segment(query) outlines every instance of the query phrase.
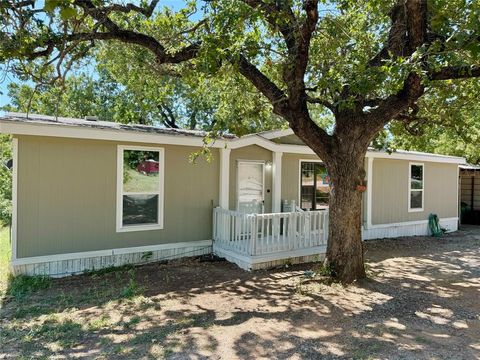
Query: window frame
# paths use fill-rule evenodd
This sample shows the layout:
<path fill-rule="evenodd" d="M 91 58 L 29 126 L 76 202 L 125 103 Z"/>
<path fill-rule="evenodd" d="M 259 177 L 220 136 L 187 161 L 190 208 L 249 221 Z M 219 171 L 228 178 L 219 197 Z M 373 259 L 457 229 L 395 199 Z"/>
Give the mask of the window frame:
<path fill-rule="evenodd" d="M 298 202 L 297 206 L 302 209 L 302 198 L 301 193 L 302 195 L 302 163 L 319 163 L 325 166 L 326 166 L 323 160 L 319 159 L 299 159 L 298 174 Z M 329 208 L 329 206 L 325 206 L 324 208 L 311 210 L 312 211 L 320 211 L 325 210 Z"/>
<path fill-rule="evenodd" d="M 408 194 L 407 192 L 408 200 L 408 212 L 420 212 L 424 211 L 425 203 L 425 165 L 424 163 L 414 162 L 409 162 L 408 183 Z M 412 189 L 411 187 L 412 173 L 412 166 L 421 166 L 422 168 L 422 189 Z M 412 208 L 411 205 L 411 193 L 414 191 L 418 192 L 421 191 L 422 197 L 422 204 L 421 208 Z"/>
<path fill-rule="evenodd" d="M 160 147 L 137 146 L 133 145 L 117 145 L 117 185 L 116 208 L 116 232 L 130 232 L 137 231 L 160 230 L 164 229 L 164 194 L 165 160 L 164 148 Z M 159 174 L 158 179 L 159 183 L 159 187 L 157 191 L 132 193 L 130 192 L 125 193 L 123 190 L 124 150 L 158 152 L 159 154 Z M 123 225 L 123 196 L 129 194 L 147 194 L 158 195 L 158 212 L 157 223 L 153 224 Z"/>

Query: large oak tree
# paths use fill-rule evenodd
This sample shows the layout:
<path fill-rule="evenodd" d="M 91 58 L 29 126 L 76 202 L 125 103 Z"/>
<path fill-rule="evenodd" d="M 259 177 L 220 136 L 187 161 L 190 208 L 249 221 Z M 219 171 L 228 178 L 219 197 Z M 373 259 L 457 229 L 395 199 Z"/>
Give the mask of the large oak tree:
<path fill-rule="evenodd" d="M 418 121 L 419 106 L 418 101 L 425 93 L 435 93 L 439 81 L 480 77 L 480 9 L 477 1 L 451 0 L 363 0 L 358 1 L 278 0 L 210 0 L 198 3 L 188 2 L 180 12 L 160 8 L 159 1 L 132 3 L 101 0 L 46 0 L 44 4 L 34 0 L 0 0 L 0 11 L 3 21 L 0 36 L 1 46 L 0 61 L 12 63 L 15 70 L 27 74 L 38 73 L 37 68 L 46 66 L 60 74 L 93 51 L 100 42 L 114 42 L 118 53 L 132 46 L 142 52 L 146 64 L 159 73 L 213 73 L 226 68 L 243 76 L 269 101 L 272 111 L 285 120 L 295 133 L 325 162 L 332 179 L 327 260 L 334 275 L 343 281 L 350 282 L 365 276 L 361 236 L 361 194 L 358 186 L 365 181 L 364 158 L 371 140 L 393 119 L 411 125 Z M 335 119 L 333 128 L 321 127 L 311 115 L 319 109 L 327 109 Z"/>

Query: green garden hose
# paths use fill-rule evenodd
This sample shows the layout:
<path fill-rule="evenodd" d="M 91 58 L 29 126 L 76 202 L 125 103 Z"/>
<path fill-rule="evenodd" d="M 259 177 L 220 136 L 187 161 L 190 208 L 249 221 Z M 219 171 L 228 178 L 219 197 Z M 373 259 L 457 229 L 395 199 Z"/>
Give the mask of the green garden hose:
<path fill-rule="evenodd" d="M 438 216 L 435 214 L 430 214 L 429 216 L 429 220 L 428 222 L 430 231 L 432 232 L 432 236 L 437 237 L 439 237 L 446 231 L 440 227 L 439 220 Z"/>

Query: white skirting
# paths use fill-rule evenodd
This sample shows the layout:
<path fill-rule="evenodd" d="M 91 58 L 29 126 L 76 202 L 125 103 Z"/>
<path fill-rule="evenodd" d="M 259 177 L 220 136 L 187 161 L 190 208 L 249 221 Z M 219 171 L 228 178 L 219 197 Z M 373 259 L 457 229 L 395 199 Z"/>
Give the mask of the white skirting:
<path fill-rule="evenodd" d="M 200 241 L 139 247 L 55 255 L 16 259 L 12 261 L 12 270 L 14 275 L 46 275 L 54 277 L 59 277 L 82 273 L 89 270 L 95 270 L 115 266 L 121 266 L 127 264 L 140 264 L 185 257 L 197 256 L 214 253 L 246 270 L 252 270 L 268 268 L 284 264 L 290 264 L 308 262 L 323 259 L 326 249 L 326 245 L 291 251 L 284 251 L 256 256 L 248 256 L 239 254 L 232 250 L 225 249 L 214 245 L 211 240 Z M 402 223 L 375 225 L 368 229 L 362 228 L 362 236 L 363 240 L 382 238 L 392 238 L 406 236 L 427 236 L 431 233 L 428 228 L 428 221 L 403 222 Z M 440 220 L 441 226 L 450 232 L 458 230 L 458 218 L 445 218 Z"/>
<path fill-rule="evenodd" d="M 407 236 L 427 236 L 431 234 L 429 229 L 427 219 L 422 221 L 417 221 L 389 224 L 373 225 L 370 229 L 362 228 L 362 236 L 363 240 L 386 238 L 391 238 Z M 448 232 L 450 232 L 458 230 L 458 218 L 444 218 L 439 220 L 441 227 L 446 228 Z"/>
<path fill-rule="evenodd" d="M 213 242 L 213 250 L 214 254 L 225 259 L 230 262 L 234 263 L 244 270 L 252 270 L 267 269 L 281 265 L 292 264 L 296 264 L 323 260 L 326 250 L 326 246 L 324 245 L 307 248 L 288 251 L 283 251 L 253 256 L 245 255 L 235 252 L 235 250 L 230 250 L 217 245 Z"/>
<path fill-rule="evenodd" d="M 212 240 L 206 240 L 174 244 L 166 244 L 133 248 L 129 248 L 106 250 L 82 253 L 61 254 L 57 255 L 26 258 L 22 258 L 12 261 L 12 271 L 14 275 L 45 275 L 53 277 L 61 277 L 70 275 L 83 273 L 90 270 L 97 270 L 105 268 L 130 264 L 142 264 L 186 257 L 198 256 L 212 253 Z"/>

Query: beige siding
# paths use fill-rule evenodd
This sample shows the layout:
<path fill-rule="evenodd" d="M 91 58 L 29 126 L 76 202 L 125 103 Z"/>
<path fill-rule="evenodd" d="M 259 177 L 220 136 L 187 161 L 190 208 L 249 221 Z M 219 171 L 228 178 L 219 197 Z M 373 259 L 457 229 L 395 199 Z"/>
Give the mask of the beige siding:
<path fill-rule="evenodd" d="M 230 173 L 229 196 L 229 206 L 231 210 L 235 210 L 237 206 L 237 168 L 238 161 L 243 160 L 268 161 L 272 162 L 273 160 L 271 151 L 256 145 L 251 145 L 241 148 L 232 150 L 230 156 Z M 265 167 L 265 212 L 271 212 L 272 204 L 272 168 Z"/>
<path fill-rule="evenodd" d="M 214 150 L 214 159 L 210 164 L 200 159 L 196 165 L 189 163 L 188 156 L 199 148 L 167 145 L 162 146 L 165 150 L 165 177 L 164 230 L 159 230 L 116 233 L 116 159 L 117 143 L 109 141 L 79 140 L 42 137 L 19 136 L 18 182 L 18 258 L 65 253 L 89 251 L 211 239 L 212 207 L 218 204 L 219 166 L 217 150 Z"/>
<path fill-rule="evenodd" d="M 282 201 L 285 200 L 295 200 L 296 204 L 299 205 L 300 174 L 300 160 L 320 160 L 316 155 L 310 155 L 294 154 L 284 153 L 282 157 L 282 182 L 281 197 Z"/>
<path fill-rule="evenodd" d="M 362 198 L 361 217 L 361 222 L 363 226 L 367 226 L 367 213 L 368 195 L 368 191 L 364 191 L 362 194 Z M 367 178 L 368 176 L 368 158 L 364 158 L 364 166 L 366 177 L 365 177 L 367 182 L 364 184 L 368 186 L 368 181 L 370 181 L 371 180 Z"/>
<path fill-rule="evenodd" d="M 372 223 L 377 224 L 396 223 L 410 221 L 427 220 L 430 213 L 435 213 L 441 218 L 457 217 L 457 165 L 440 163 L 424 162 L 424 212 L 408 212 L 408 193 L 409 161 L 382 159 L 373 160 Z"/>

